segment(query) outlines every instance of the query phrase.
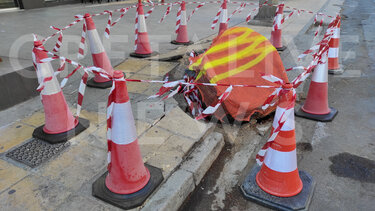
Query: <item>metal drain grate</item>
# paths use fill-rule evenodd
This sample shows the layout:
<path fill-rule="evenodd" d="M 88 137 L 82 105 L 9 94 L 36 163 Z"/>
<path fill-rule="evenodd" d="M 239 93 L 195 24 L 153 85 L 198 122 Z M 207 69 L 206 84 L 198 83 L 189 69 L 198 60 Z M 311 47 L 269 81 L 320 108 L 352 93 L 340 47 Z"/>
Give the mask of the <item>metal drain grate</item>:
<path fill-rule="evenodd" d="M 6 156 L 12 159 L 27 165 L 33 168 L 47 161 L 53 157 L 59 154 L 66 148 L 70 146 L 70 142 L 61 143 L 55 144 L 50 144 L 39 139 L 31 138 L 30 141 L 14 149 L 6 154 Z"/>

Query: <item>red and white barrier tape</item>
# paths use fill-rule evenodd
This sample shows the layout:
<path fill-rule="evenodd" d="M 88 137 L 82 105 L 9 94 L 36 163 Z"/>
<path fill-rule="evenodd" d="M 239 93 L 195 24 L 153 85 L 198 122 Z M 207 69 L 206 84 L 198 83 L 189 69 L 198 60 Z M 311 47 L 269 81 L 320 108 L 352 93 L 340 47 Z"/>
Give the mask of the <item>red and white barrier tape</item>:
<path fill-rule="evenodd" d="M 336 26 L 337 28 L 337 24 L 335 24 L 336 19 L 335 19 L 331 21 L 327 30 L 322 40 L 316 44 L 314 45 L 309 49 L 304 52 L 300 55 L 298 56 L 298 60 L 302 59 L 303 58 L 309 54 L 310 54 L 317 51 L 322 43 L 330 40 L 330 39 L 333 35 L 333 31 Z M 321 22 L 322 24 L 322 21 Z M 314 38 L 315 40 L 315 37 Z"/>
<path fill-rule="evenodd" d="M 61 31 L 62 30 L 54 26 L 50 26 L 50 28 L 55 30 L 60 31 L 60 32 L 59 36 L 57 40 L 54 48 L 53 49 L 54 52 L 59 52 L 60 49 L 62 45 L 63 37 L 63 33 Z"/>
<path fill-rule="evenodd" d="M 291 16 L 293 16 L 296 10 L 294 10 L 287 15 L 282 18 L 281 23 L 282 24 L 288 20 Z M 300 15 L 300 11 L 298 11 L 297 14 Z"/>
<path fill-rule="evenodd" d="M 166 11 L 162 18 L 160 19 L 159 23 L 162 23 L 166 17 L 167 16 L 170 14 L 172 7 L 172 3 L 171 5 L 167 7 Z"/>
<path fill-rule="evenodd" d="M 134 50 L 138 49 L 137 48 L 138 36 L 138 28 L 139 18 L 138 11 L 136 11 L 135 22 L 135 37 Z"/>
<path fill-rule="evenodd" d="M 104 35 L 108 40 L 109 38 L 110 32 L 112 24 L 112 11 L 106 10 L 105 12 L 109 13 L 108 14 L 108 19 L 104 34 Z"/>
<path fill-rule="evenodd" d="M 289 110 L 293 108 L 294 108 L 294 102 L 296 98 L 296 92 L 294 88 L 292 89 L 293 93 L 293 96 L 291 100 L 291 102 L 283 112 L 280 117 L 276 125 L 271 133 L 270 137 L 258 153 L 257 152 L 256 159 L 258 165 L 262 165 L 267 151 L 276 138 L 278 134 L 290 115 L 294 115 L 294 113 L 292 112 L 286 112 Z M 284 93 L 281 91 L 277 94 L 280 95 Z"/>
<path fill-rule="evenodd" d="M 126 8 L 123 8 L 120 10 L 121 14 L 119 17 L 119 18 L 112 22 L 111 27 L 112 25 L 112 27 L 120 21 L 128 11 L 130 8 L 130 7 Z"/>
<path fill-rule="evenodd" d="M 314 34 L 314 39 L 317 37 L 321 27 L 322 27 L 323 23 L 324 16 L 322 16 L 320 20 L 319 26 L 318 27 Z M 314 24 L 316 24 L 318 21 L 318 16 L 316 13 L 314 20 Z"/>
<path fill-rule="evenodd" d="M 88 78 L 88 72 L 84 71 L 84 73 L 81 79 L 79 88 L 78 92 L 77 109 L 76 113 L 76 117 L 79 117 L 81 111 L 84 95 Z"/>
<path fill-rule="evenodd" d="M 181 5 L 179 8 L 176 16 L 177 16 L 176 20 L 176 24 L 175 33 L 177 34 L 179 30 L 181 23 L 181 16 L 182 10 Z"/>
<path fill-rule="evenodd" d="M 83 20 L 83 16 L 81 17 L 74 16 L 76 17 L 74 18 L 78 18 L 77 19 L 68 25 L 63 28 L 59 31 L 49 36 L 42 40 L 42 43 L 44 43 L 51 38 L 57 35 L 58 34 L 62 33 L 62 31 L 66 30 L 78 23 Z"/>
<path fill-rule="evenodd" d="M 155 5 L 151 0 L 147 0 L 148 2 L 149 3 L 150 3 L 152 7 L 145 15 L 145 19 L 147 19 L 152 13 L 155 7 Z"/>
<path fill-rule="evenodd" d="M 244 8 L 245 8 L 247 4 L 246 3 L 242 3 L 239 7 L 235 9 L 229 17 L 228 16 L 227 22 L 229 22 L 233 15 L 235 15 L 238 11 L 238 14 L 240 14 Z"/>
<path fill-rule="evenodd" d="M 85 46 L 86 36 L 87 27 L 86 22 L 87 21 L 83 20 L 83 26 L 81 35 L 81 39 L 80 41 L 78 53 L 77 58 L 79 59 L 84 57 Z M 80 17 L 79 15 L 78 17 Z"/>
<path fill-rule="evenodd" d="M 231 92 L 233 88 L 232 86 L 229 86 L 222 95 L 218 98 L 218 102 L 214 105 L 209 106 L 203 111 L 201 115 L 200 115 L 195 118 L 197 120 L 202 119 L 206 117 L 215 113 L 223 101 L 225 101 L 225 99 L 227 99 Z"/>
<path fill-rule="evenodd" d="M 218 22 L 220 15 L 222 11 L 222 6 L 220 6 L 220 8 L 217 13 L 214 19 L 213 20 L 212 24 L 211 25 L 211 29 L 214 30 Z"/>
<path fill-rule="evenodd" d="M 199 9 L 205 5 L 205 3 L 200 3 L 191 13 L 188 17 L 187 20 L 187 22 L 189 22 L 194 13 L 198 11 Z"/>

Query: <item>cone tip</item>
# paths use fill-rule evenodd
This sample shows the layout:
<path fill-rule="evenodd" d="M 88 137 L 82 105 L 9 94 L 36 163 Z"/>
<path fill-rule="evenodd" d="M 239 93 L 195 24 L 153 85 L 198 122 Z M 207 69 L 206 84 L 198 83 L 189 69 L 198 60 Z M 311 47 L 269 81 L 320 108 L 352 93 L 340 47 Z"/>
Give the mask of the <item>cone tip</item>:
<path fill-rule="evenodd" d="M 115 69 L 113 76 L 113 78 L 118 79 L 119 79 L 123 77 L 124 77 L 124 73 L 122 71 L 116 70 Z"/>
<path fill-rule="evenodd" d="M 90 13 L 86 13 L 84 16 L 84 18 L 87 18 L 91 16 L 91 14 Z"/>

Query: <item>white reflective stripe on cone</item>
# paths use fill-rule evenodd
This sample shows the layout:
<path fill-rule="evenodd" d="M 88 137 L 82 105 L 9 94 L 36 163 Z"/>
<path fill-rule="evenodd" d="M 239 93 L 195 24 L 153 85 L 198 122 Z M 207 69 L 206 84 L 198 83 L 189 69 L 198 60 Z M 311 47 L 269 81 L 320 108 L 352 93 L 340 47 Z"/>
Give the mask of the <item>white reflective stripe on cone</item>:
<path fill-rule="evenodd" d="M 297 169 L 297 160 L 296 151 L 295 149 L 291 151 L 287 152 L 283 152 L 275 150 L 271 148 L 268 148 L 266 154 L 265 158 L 264 163 L 267 167 L 275 171 L 280 172 L 286 173 L 291 172 Z"/>
<path fill-rule="evenodd" d="M 112 152 L 108 151 L 107 156 L 107 160 L 108 164 L 111 163 L 111 153 Z"/>
<path fill-rule="evenodd" d="M 328 58 L 338 58 L 339 52 L 339 48 L 334 48 L 330 47 L 328 53 Z"/>
<path fill-rule="evenodd" d="M 131 103 L 128 101 L 129 102 L 118 104 L 120 103 L 114 103 L 113 107 L 112 124 L 112 142 L 116 144 L 120 144 L 122 145 L 131 143 L 137 139 L 136 129 L 135 122 L 133 116 L 131 107 Z"/>
<path fill-rule="evenodd" d="M 181 11 L 181 25 L 187 25 L 186 16 L 186 11 Z"/>
<path fill-rule="evenodd" d="M 88 38 L 90 46 L 90 50 L 92 54 L 97 54 L 105 52 L 105 50 L 103 46 L 100 38 L 98 33 L 96 29 L 92 30 L 88 30 L 87 33 Z"/>
<path fill-rule="evenodd" d="M 227 11 L 227 9 L 223 9 L 222 12 L 220 19 L 220 23 L 227 23 L 228 16 Z"/>
<path fill-rule="evenodd" d="M 280 28 L 281 30 L 281 25 L 282 15 L 280 14 L 278 14 L 276 20 L 276 24 L 279 30 Z"/>
<path fill-rule="evenodd" d="M 112 140 L 112 132 L 111 128 L 108 128 L 107 131 L 107 140 Z"/>
<path fill-rule="evenodd" d="M 55 76 L 54 77 L 54 72 L 51 64 L 49 62 L 45 63 L 38 63 L 36 64 L 38 69 L 38 81 L 42 81 L 43 78 L 51 77 L 52 75 L 52 80 L 48 81 L 44 83 L 44 88 L 41 92 L 42 95 L 50 95 L 55 94 L 60 92 L 61 90 L 60 86 Z"/>
<path fill-rule="evenodd" d="M 287 118 L 287 119 L 284 124 L 282 128 L 281 127 L 281 131 L 290 131 L 295 129 L 294 111 L 294 108 L 289 109 L 287 110 L 283 108 L 277 107 L 273 123 L 273 127 L 275 128 L 278 126 L 278 122 L 280 119 L 282 114 L 286 111 L 283 118 Z"/>
<path fill-rule="evenodd" d="M 312 81 L 320 83 L 324 83 L 328 82 L 328 51 L 324 52 L 326 53 L 323 53 L 321 58 L 322 64 L 319 63 L 315 68 L 313 72 L 312 79 Z"/>
<path fill-rule="evenodd" d="M 336 27 L 337 28 L 333 29 L 333 33 L 332 38 L 340 38 L 340 28 Z"/>
<path fill-rule="evenodd" d="M 147 30 L 145 20 L 145 16 L 143 15 L 139 15 L 138 20 L 139 20 L 138 25 L 138 32 L 147 32 Z"/>

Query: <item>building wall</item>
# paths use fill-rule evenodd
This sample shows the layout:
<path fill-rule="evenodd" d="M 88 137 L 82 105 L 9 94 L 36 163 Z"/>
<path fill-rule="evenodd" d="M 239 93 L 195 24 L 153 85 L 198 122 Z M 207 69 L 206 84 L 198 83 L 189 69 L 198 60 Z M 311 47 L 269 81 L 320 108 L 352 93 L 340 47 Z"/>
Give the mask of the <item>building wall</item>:
<path fill-rule="evenodd" d="M 55 6 L 60 5 L 77 3 L 81 3 L 81 0 L 17 0 L 22 2 L 20 5 L 24 5 L 22 6 L 24 7 L 20 6 L 21 8 L 22 9 L 30 9 L 46 7 L 51 6 Z"/>

